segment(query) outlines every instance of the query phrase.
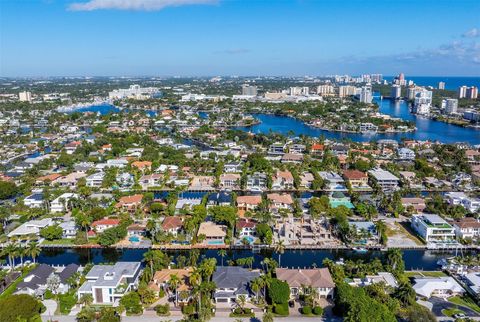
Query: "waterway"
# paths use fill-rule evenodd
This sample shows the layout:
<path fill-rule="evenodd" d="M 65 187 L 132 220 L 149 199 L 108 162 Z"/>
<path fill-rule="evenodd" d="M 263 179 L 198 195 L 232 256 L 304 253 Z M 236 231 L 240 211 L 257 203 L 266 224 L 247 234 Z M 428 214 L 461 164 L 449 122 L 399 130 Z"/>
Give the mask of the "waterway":
<path fill-rule="evenodd" d="M 125 249 L 121 250 L 113 249 L 47 249 L 42 251 L 40 255 L 37 259 L 37 262 L 53 265 L 67 265 L 70 263 L 77 263 L 83 265 L 90 263 L 98 264 L 103 263 L 109 263 L 119 261 L 141 261 L 147 249 Z M 359 259 L 370 260 L 374 258 L 382 258 L 385 253 L 380 251 L 369 251 L 366 253 L 359 253 L 349 250 L 286 250 L 281 256 L 281 263 L 282 267 L 311 267 L 314 265 L 321 266 L 324 259 L 329 258 L 333 260 L 346 259 L 351 259 L 355 260 Z M 406 270 L 438 270 L 437 261 L 442 258 L 449 257 L 456 254 L 453 251 L 411 250 L 404 250 L 403 254 Z M 225 265 L 229 259 L 235 259 L 253 256 L 255 260 L 253 268 L 261 268 L 261 263 L 264 258 L 272 258 L 278 261 L 278 254 L 270 250 L 264 250 L 254 253 L 250 250 L 227 250 L 227 256 L 223 258 Z M 221 260 L 217 250 L 200 250 L 200 259 L 213 257 L 217 259 L 217 262 L 220 266 Z M 188 258 L 190 251 L 167 251 L 175 259 L 177 255 L 182 255 Z"/>
<path fill-rule="evenodd" d="M 375 133 L 349 133 L 333 132 L 324 130 L 310 126 L 301 121 L 291 117 L 266 114 L 254 114 L 253 116 L 259 119 L 262 123 L 247 127 L 240 127 L 240 129 L 254 133 L 260 133 L 267 134 L 270 132 L 278 132 L 285 135 L 290 135 L 293 133 L 294 136 L 305 135 L 313 137 L 323 137 L 329 139 L 341 140 L 345 139 L 360 142 L 383 139 L 393 139 L 399 141 L 404 138 L 408 139 L 438 141 L 445 143 L 466 142 L 473 144 L 480 144 L 480 131 L 472 128 L 466 128 L 459 126 L 438 121 L 415 115 L 410 112 L 408 104 L 404 101 L 395 101 L 376 98 L 375 101 L 379 106 L 380 112 L 391 116 L 414 122 L 418 131 L 406 133 L 389 133 L 385 134 Z"/>

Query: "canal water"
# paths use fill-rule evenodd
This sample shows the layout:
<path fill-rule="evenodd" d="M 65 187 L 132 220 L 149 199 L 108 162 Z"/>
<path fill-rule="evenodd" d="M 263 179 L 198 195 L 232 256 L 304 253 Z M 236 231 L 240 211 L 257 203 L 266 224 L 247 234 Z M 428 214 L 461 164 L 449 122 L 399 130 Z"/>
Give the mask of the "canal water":
<path fill-rule="evenodd" d="M 344 133 L 327 131 L 310 126 L 301 121 L 291 117 L 266 114 L 254 114 L 253 116 L 259 119 L 262 123 L 247 127 L 240 127 L 240 129 L 254 133 L 258 133 L 267 134 L 271 132 L 278 132 L 284 135 L 289 135 L 293 132 L 293 136 L 305 135 L 313 137 L 321 137 L 338 140 L 347 139 L 359 142 L 363 142 L 382 139 L 393 139 L 399 141 L 404 138 L 408 139 L 438 141 L 445 143 L 466 142 L 473 144 L 480 144 L 480 131 L 472 128 L 467 128 L 438 121 L 433 120 L 410 113 L 408 105 L 406 101 L 395 101 L 377 98 L 374 100 L 379 106 L 380 112 L 395 117 L 414 122 L 418 131 L 406 133 L 390 133 L 386 134 L 372 133 Z"/>
<path fill-rule="evenodd" d="M 112 249 L 45 249 L 41 253 L 36 262 L 54 265 L 67 265 L 71 263 L 75 263 L 83 265 L 90 263 L 98 264 L 103 263 L 110 263 L 118 261 L 141 261 L 147 249 L 126 249 L 122 250 Z M 361 259 L 368 261 L 374 258 L 382 258 L 386 252 L 376 251 L 369 251 L 365 253 L 360 253 L 350 250 L 286 250 L 281 256 L 281 263 L 282 267 L 311 267 L 315 265 L 319 268 L 325 258 L 329 258 L 333 260 L 348 259 L 356 260 Z M 407 270 L 438 270 L 437 260 L 455 255 L 455 251 L 410 250 L 403 250 L 403 256 Z M 255 261 L 253 267 L 261 269 L 263 258 L 272 258 L 278 261 L 278 254 L 270 250 L 263 250 L 259 252 L 253 252 L 250 250 L 227 250 L 227 255 L 224 259 L 224 265 L 230 259 L 235 259 L 254 256 Z M 213 257 L 217 259 L 217 262 L 220 266 L 221 260 L 217 250 L 200 250 L 200 259 Z M 167 253 L 175 258 L 180 254 L 188 258 L 190 251 L 168 251 Z M 464 256 L 469 253 L 463 252 Z M 458 251 L 458 255 L 462 254 Z"/>

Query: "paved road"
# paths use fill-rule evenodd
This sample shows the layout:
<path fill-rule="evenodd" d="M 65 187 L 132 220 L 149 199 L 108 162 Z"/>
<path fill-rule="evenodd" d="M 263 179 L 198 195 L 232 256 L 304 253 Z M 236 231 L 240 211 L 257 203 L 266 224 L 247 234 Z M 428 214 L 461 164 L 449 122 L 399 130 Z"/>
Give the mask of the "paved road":
<path fill-rule="evenodd" d="M 480 314 L 469 308 L 464 306 L 461 306 L 439 298 L 432 297 L 427 301 L 429 302 L 433 305 L 432 307 L 432 311 L 437 317 L 445 316 L 442 312 L 442 310 L 446 309 L 450 309 L 457 308 L 461 310 L 469 317 L 480 317 Z"/>

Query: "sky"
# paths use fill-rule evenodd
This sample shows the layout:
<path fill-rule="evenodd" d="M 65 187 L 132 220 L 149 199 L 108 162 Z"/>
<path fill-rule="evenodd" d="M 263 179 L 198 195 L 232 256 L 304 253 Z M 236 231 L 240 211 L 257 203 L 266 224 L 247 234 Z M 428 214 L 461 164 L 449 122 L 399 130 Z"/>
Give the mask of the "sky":
<path fill-rule="evenodd" d="M 426 76 L 480 76 L 480 0 L 474 0 L 193 0 L 0 0 L 0 76 L 200 76 L 223 75 L 253 76 L 258 75 L 289 76 L 378 73 L 392 76 L 402 72 L 407 75 Z"/>

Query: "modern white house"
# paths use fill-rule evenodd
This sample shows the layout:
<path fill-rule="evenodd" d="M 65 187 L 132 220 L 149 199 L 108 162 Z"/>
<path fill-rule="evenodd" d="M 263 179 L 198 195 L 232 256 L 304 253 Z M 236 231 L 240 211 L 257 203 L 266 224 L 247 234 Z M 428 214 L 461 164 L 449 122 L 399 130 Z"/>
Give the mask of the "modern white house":
<path fill-rule="evenodd" d="M 32 220 L 25 223 L 16 228 L 8 234 L 8 237 L 18 236 L 31 235 L 36 235 L 38 236 L 41 229 L 51 225 L 53 225 L 53 220 L 50 218 L 44 218 L 46 219 L 36 220 Z"/>
<path fill-rule="evenodd" d="M 43 195 L 40 193 L 34 193 L 24 199 L 23 201 L 24 205 L 30 208 L 40 208 L 44 206 L 44 202 Z"/>
<path fill-rule="evenodd" d="M 140 262 L 118 262 L 114 265 L 96 265 L 87 273 L 86 278 L 87 281 L 80 287 L 77 293 L 79 299 L 85 294 L 90 294 L 93 298 L 93 304 L 97 304 L 118 305 L 118 301 L 127 293 L 138 286 L 139 278 L 142 270 Z"/>
<path fill-rule="evenodd" d="M 477 212 L 480 208 L 480 199 L 474 198 L 468 196 L 463 192 L 449 192 L 445 194 L 445 198 L 448 203 L 452 205 L 460 205 L 470 212 L 473 213 Z"/>
<path fill-rule="evenodd" d="M 64 193 L 51 202 L 50 209 L 51 213 L 63 212 L 67 210 L 68 208 L 68 204 L 70 200 L 75 198 L 79 198 L 78 194 L 72 193 Z"/>
<path fill-rule="evenodd" d="M 415 158 L 415 152 L 412 150 L 408 148 L 406 148 L 402 147 L 404 148 L 400 148 L 397 150 L 398 158 L 401 160 L 414 160 Z"/>
<path fill-rule="evenodd" d="M 369 174 L 375 183 L 379 185 L 383 190 L 388 191 L 396 190 L 400 181 L 399 178 L 394 175 L 388 171 L 384 170 L 380 168 L 378 168 L 368 171 Z"/>
<path fill-rule="evenodd" d="M 98 172 L 91 175 L 86 178 L 86 185 L 89 187 L 101 187 L 105 176 L 105 173 L 103 172 Z"/>
<path fill-rule="evenodd" d="M 455 231 L 454 227 L 445 220 L 439 216 L 434 214 L 423 214 L 412 216 L 411 223 L 413 229 L 428 243 L 434 243 L 455 242 Z"/>

